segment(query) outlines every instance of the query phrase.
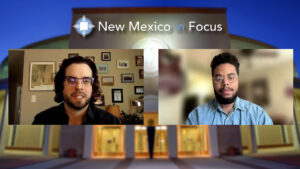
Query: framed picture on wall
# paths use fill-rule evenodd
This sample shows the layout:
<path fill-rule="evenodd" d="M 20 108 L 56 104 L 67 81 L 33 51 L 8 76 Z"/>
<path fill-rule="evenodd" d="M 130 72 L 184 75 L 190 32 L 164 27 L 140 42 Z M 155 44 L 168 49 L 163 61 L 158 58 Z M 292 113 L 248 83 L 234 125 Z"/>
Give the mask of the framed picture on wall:
<path fill-rule="evenodd" d="M 114 103 L 118 103 L 116 102 L 120 103 L 123 102 L 123 89 L 112 89 L 112 102 Z"/>
<path fill-rule="evenodd" d="M 144 70 L 143 69 L 139 69 L 139 77 L 140 79 L 144 79 Z"/>
<path fill-rule="evenodd" d="M 55 62 L 31 62 L 30 65 L 29 89 L 31 91 L 49 91 L 54 90 L 54 81 L 53 77 L 55 74 Z"/>
<path fill-rule="evenodd" d="M 101 52 L 101 60 L 104 61 L 111 61 L 111 52 Z"/>
<path fill-rule="evenodd" d="M 94 63 L 95 61 L 95 57 L 93 56 L 86 56 L 85 58 L 92 60 Z"/>
<path fill-rule="evenodd" d="M 109 69 L 108 64 L 96 64 L 97 68 L 99 74 L 104 74 L 109 73 Z"/>
<path fill-rule="evenodd" d="M 136 66 L 143 66 L 143 61 L 144 63 L 143 59 L 143 56 L 136 56 Z"/>
<path fill-rule="evenodd" d="M 120 69 L 128 69 L 129 67 L 129 60 L 118 60 L 117 63 L 117 68 Z"/>
<path fill-rule="evenodd" d="M 134 86 L 135 95 L 136 94 L 144 94 L 144 86 Z"/>
<path fill-rule="evenodd" d="M 104 86 L 113 86 L 114 84 L 114 76 L 102 76 L 101 79 L 101 85 Z"/>
<path fill-rule="evenodd" d="M 121 82 L 124 83 L 133 83 L 134 81 L 134 74 L 132 73 L 124 73 L 126 74 L 121 74 Z"/>
<path fill-rule="evenodd" d="M 104 94 L 98 94 L 98 96 L 97 94 L 95 98 L 96 100 L 94 103 L 95 105 L 100 106 L 105 106 L 105 101 Z"/>
<path fill-rule="evenodd" d="M 73 58 L 71 57 L 79 56 L 79 54 L 77 53 L 69 53 L 68 56 L 68 58 Z"/>

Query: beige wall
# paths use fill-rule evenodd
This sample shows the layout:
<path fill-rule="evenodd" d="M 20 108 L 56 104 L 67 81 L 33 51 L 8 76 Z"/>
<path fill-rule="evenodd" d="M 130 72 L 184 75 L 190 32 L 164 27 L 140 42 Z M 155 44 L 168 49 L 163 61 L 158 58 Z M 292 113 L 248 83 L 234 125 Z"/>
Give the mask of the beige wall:
<path fill-rule="evenodd" d="M 15 147 L 18 148 L 22 148 L 27 149 L 25 148 L 34 149 L 38 149 L 36 148 L 42 149 L 43 145 L 44 137 L 44 126 L 29 126 L 31 125 L 17 126 L 16 128 L 15 135 L 15 139 L 13 136 L 13 130 L 14 126 L 12 125 L 11 125 L 7 128 L 6 133 L 6 147 L 11 147 L 11 148 Z"/>
<path fill-rule="evenodd" d="M 266 112 L 270 115 L 273 120 L 281 123 L 282 124 L 293 124 L 293 96 L 288 96 L 288 89 L 292 90 L 293 86 L 293 64 L 292 60 L 281 64 L 268 69 L 263 69 L 251 72 L 241 72 L 241 77 L 248 77 L 241 79 L 240 83 L 244 83 L 251 84 L 250 82 L 256 79 L 266 79 L 267 83 L 268 92 L 269 104 L 263 107 Z M 250 100 L 255 103 L 253 96 L 252 90 L 251 90 L 248 85 L 248 89 L 246 93 Z"/>
<path fill-rule="evenodd" d="M 24 61 L 23 82 L 21 99 L 20 118 L 20 124 L 31 124 L 33 121 L 35 115 L 44 110 L 48 108 L 53 106 L 58 105 L 54 100 L 54 91 L 29 91 L 30 66 L 30 62 L 55 62 L 55 70 L 58 71 L 58 64 L 62 62 L 63 59 L 68 58 L 68 53 L 77 53 L 82 56 L 95 56 L 95 63 L 103 63 L 108 64 L 109 68 L 109 73 L 105 74 L 98 74 L 100 81 L 102 76 L 114 76 L 114 86 L 101 86 L 105 97 L 105 105 L 112 105 L 111 88 L 123 88 L 123 103 L 116 103 L 116 105 L 119 105 L 121 110 L 127 113 L 131 112 L 130 111 L 130 99 L 138 97 L 142 95 L 134 95 L 134 86 L 144 86 L 143 79 L 139 79 L 139 69 L 143 69 L 143 66 L 136 66 L 135 61 L 135 56 L 139 55 L 143 55 L 143 50 L 122 50 L 108 49 L 104 50 L 92 49 L 75 49 L 61 50 L 57 49 L 55 50 L 25 50 Z M 134 73 L 134 83 L 121 83 L 121 73 Z M 117 60 L 129 60 L 131 66 L 127 69 L 117 69 Z M 111 61 L 101 61 L 101 52 L 111 52 Z M 34 95 L 36 98 L 36 102 L 32 102 L 31 99 Z M 104 109 L 106 107 L 101 107 Z"/>

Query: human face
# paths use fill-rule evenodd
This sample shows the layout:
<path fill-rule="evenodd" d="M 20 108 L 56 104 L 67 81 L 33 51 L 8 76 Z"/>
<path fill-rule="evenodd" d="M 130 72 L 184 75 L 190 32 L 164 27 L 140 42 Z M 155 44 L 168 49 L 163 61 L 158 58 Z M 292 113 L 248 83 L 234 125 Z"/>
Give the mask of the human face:
<path fill-rule="evenodd" d="M 76 110 L 80 110 L 88 106 L 88 104 L 91 98 L 92 92 L 92 84 L 84 84 L 82 80 L 83 79 L 79 79 L 75 85 L 72 85 L 66 81 L 65 79 L 63 83 L 64 85 L 63 93 L 64 101 L 66 104 L 66 106 L 68 106 Z M 69 76 L 77 78 L 92 77 L 92 71 L 88 65 L 83 63 L 75 63 L 77 64 L 72 64 L 67 67 L 65 71 L 65 77 Z"/>
<path fill-rule="evenodd" d="M 234 102 L 237 96 L 238 88 L 238 75 L 235 66 L 231 65 L 233 64 L 224 63 L 226 64 L 221 64 L 217 66 L 214 70 L 213 77 L 213 83 L 214 91 L 217 101 L 221 104 L 230 104 Z"/>

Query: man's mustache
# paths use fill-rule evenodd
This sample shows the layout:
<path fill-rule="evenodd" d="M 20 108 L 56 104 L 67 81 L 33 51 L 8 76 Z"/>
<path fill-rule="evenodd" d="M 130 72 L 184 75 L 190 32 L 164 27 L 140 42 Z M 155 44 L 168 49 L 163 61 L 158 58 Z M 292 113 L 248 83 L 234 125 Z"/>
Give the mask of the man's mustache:
<path fill-rule="evenodd" d="M 233 88 L 227 88 L 229 87 L 225 88 L 222 88 L 217 91 L 222 92 L 225 90 L 235 91 L 234 90 Z"/>
<path fill-rule="evenodd" d="M 71 94 L 71 96 L 82 95 L 80 96 L 86 97 L 86 94 L 83 92 L 75 92 Z"/>

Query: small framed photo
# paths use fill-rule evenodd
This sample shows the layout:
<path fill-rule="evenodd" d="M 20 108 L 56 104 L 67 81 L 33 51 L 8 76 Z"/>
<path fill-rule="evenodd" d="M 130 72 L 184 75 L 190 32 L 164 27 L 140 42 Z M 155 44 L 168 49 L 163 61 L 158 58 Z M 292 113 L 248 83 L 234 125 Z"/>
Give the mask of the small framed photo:
<path fill-rule="evenodd" d="M 144 70 L 143 69 L 139 69 L 139 77 L 140 79 L 144 79 Z"/>
<path fill-rule="evenodd" d="M 142 54 L 141 56 L 136 56 L 136 66 L 143 66 L 144 64 L 143 65 L 144 62 Z"/>
<path fill-rule="evenodd" d="M 133 83 L 134 81 L 134 74 L 132 73 L 124 73 L 126 74 L 121 74 L 121 82 L 124 83 Z"/>
<path fill-rule="evenodd" d="M 117 63 L 117 68 L 120 69 L 128 69 L 129 67 L 129 60 L 118 60 Z"/>
<path fill-rule="evenodd" d="M 115 103 L 122 103 L 123 101 L 123 89 L 112 89 L 112 102 Z"/>
<path fill-rule="evenodd" d="M 30 65 L 29 90 L 32 91 L 49 91 L 54 90 L 54 80 L 53 76 L 55 76 L 55 62 L 31 62 Z"/>
<path fill-rule="evenodd" d="M 109 72 L 108 68 L 109 70 L 108 64 L 99 64 L 95 65 L 97 66 L 98 73 L 100 74 L 104 74 L 109 73 Z"/>
<path fill-rule="evenodd" d="M 93 56 L 86 56 L 85 58 L 92 60 L 94 63 L 95 61 L 95 57 Z"/>
<path fill-rule="evenodd" d="M 144 94 L 144 86 L 134 86 L 135 95 L 136 94 Z"/>
<path fill-rule="evenodd" d="M 95 105 L 100 106 L 105 106 L 105 101 L 104 94 L 100 94 L 100 93 L 95 96 L 96 101 L 94 103 Z"/>
<path fill-rule="evenodd" d="M 111 52 L 101 52 L 101 60 L 104 61 L 111 61 Z"/>
<path fill-rule="evenodd" d="M 114 76 L 102 76 L 101 79 L 101 85 L 104 86 L 113 86 L 114 84 Z"/>
<path fill-rule="evenodd" d="M 68 56 L 68 58 L 73 58 L 71 57 L 79 56 L 79 54 L 77 53 L 69 53 Z"/>

